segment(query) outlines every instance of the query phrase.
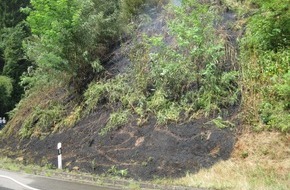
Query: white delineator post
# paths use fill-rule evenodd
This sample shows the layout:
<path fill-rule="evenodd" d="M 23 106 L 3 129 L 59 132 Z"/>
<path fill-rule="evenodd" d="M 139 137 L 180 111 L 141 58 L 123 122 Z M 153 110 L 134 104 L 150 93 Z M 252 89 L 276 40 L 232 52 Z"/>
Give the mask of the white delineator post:
<path fill-rule="evenodd" d="M 62 169 L 62 147 L 61 143 L 59 143 L 57 144 L 58 156 L 58 169 Z"/>

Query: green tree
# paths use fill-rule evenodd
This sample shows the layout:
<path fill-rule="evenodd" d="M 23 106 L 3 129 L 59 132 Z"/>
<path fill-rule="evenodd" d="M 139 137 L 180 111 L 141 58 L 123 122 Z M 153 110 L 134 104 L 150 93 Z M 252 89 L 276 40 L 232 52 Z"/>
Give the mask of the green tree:
<path fill-rule="evenodd" d="M 26 15 L 20 11 L 21 7 L 29 6 L 29 0 L 12 0 L 10 1 L 0 0 L 0 74 L 8 77 L 12 79 L 13 91 L 12 95 L 6 96 L 6 102 L 2 110 L 9 111 L 20 99 L 23 92 L 23 88 L 19 84 L 21 75 L 27 68 L 30 63 L 25 59 L 24 53 L 22 49 L 22 41 L 30 34 L 28 29 L 23 21 L 26 17 Z"/>
<path fill-rule="evenodd" d="M 25 71 L 26 71 L 28 67 L 31 63 L 26 59 L 25 58 L 24 53 L 22 47 L 22 41 L 29 35 L 24 24 L 20 23 L 14 27 L 8 28 L 3 29 L 1 37 L 2 37 L 2 41 L 0 44 L 0 49 L 4 49 L 3 50 L 4 65 L 2 74 L 9 77 L 13 79 L 13 93 L 10 100 L 12 104 L 13 105 L 19 101 L 20 100 L 23 93 L 23 87 L 19 86 L 20 78 Z"/>
<path fill-rule="evenodd" d="M 24 7 L 28 5 L 29 5 L 29 0 L 0 0 L 0 28 L 13 27 L 16 25 L 26 17 L 26 15 L 20 11 L 20 7 Z"/>
<path fill-rule="evenodd" d="M 32 32 L 32 36 L 25 44 L 26 53 L 31 60 L 33 60 L 38 67 L 64 72 L 71 76 L 71 81 L 74 86 L 76 91 L 81 92 L 92 78 L 94 74 L 100 72 L 103 68 L 102 63 L 107 61 L 106 59 L 110 47 L 117 41 L 120 34 L 120 24 L 118 19 L 119 13 L 119 4 L 118 0 L 102 1 L 104 0 L 49 0 L 31 0 L 32 9 L 28 8 L 26 10 L 29 14 L 27 20 Z"/>
<path fill-rule="evenodd" d="M 41 67 L 55 68 L 61 70 L 69 70 L 70 66 L 67 59 L 65 55 L 66 48 L 71 46 L 70 42 L 72 41 L 72 31 L 77 24 L 78 26 L 79 19 L 80 7 L 77 0 L 54 0 L 50 1 L 46 0 L 32 0 L 31 3 L 32 8 L 30 9 L 28 8 L 24 10 L 30 15 L 27 17 L 27 21 L 31 30 L 33 36 L 27 41 L 26 48 L 27 53 L 30 59 L 34 60 L 37 65 Z"/>
<path fill-rule="evenodd" d="M 2 116 L 8 111 L 11 106 L 11 102 L 10 100 L 12 93 L 13 90 L 12 79 L 8 77 L 0 75 L 0 93 L 1 91 L 0 98 L 0 115 Z"/>

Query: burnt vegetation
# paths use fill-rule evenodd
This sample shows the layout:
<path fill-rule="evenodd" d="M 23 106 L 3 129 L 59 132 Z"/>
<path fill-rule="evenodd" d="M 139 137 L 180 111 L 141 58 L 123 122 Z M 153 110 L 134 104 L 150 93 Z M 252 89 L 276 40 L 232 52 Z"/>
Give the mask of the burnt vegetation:
<path fill-rule="evenodd" d="M 25 162 L 35 162 L 41 165 L 48 163 L 56 164 L 54 158 L 54 146 L 59 141 L 63 141 L 65 167 L 69 169 L 77 168 L 85 172 L 113 174 L 134 178 L 151 179 L 158 177 L 181 177 L 187 172 L 196 172 L 203 168 L 209 168 L 220 160 L 228 159 L 234 147 L 236 136 L 244 124 L 251 124 L 257 130 L 276 130 L 283 133 L 289 133 L 290 110 L 289 43 L 289 4 L 287 0 L 251 1 L 226 1 L 187 0 L 179 1 L 155 0 L 60 0 L 10 1 L 11 4 L 1 1 L 0 59 L 0 116 L 6 114 L 10 121 L 1 132 L 1 150 L 8 147 L 15 152 L 9 156 L 30 155 Z"/>

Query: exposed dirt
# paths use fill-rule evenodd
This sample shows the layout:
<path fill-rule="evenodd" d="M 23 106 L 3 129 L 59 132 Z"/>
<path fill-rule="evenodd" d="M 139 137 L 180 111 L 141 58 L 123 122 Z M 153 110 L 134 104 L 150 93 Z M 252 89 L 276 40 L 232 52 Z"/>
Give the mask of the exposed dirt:
<path fill-rule="evenodd" d="M 141 127 L 133 122 L 116 130 L 109 133 L 105 136 L 101 136 L 98 134 L 100 130 L 105 124 L 109 116 L 109 111 L 104 108 L 98 111 L 79 123 L 74 127 L 57 134 L 52 134 L 42 140 L 36 138 L 29 140 L 27 139 L 17 142 L 12 138 L 1 142 L 0 149 L 5 144 L 9 144 L 14 151 L 21 150 L 25 160 L 39 164 L 43 164 L 50 163 L 57 167 L 57 155 L 56 146 L 58 142 L 62 142 L 63 146 L 63 156 L 65 168 L 71 169 L 76 168 L 82 171 L 93 173 L 107 173 L 110 168 L 114 166 L 119 170 L 124 169 L 128 169 L 128 176 L 137 179 L 147 180 L 157 177 L 179 177 L 184 175 L 188 172 L 196 172 L 200 169 L 210 167 L 220 160 L 228 159 L 233 149 L 235 142 L 235 133 L 229 129 L 222 130 L 210 125 L 206 124 L 206 120 L 200 119 L 194 122 L 179 125 L 171 124 L 164 126 L 155 125 L 154 120 Z"/>

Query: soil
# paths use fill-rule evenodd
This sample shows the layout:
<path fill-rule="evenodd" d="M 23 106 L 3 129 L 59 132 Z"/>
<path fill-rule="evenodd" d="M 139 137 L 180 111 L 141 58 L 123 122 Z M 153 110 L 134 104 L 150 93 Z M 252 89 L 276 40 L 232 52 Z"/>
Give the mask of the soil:
<path fill-rule="evenodd" d="M 43 139 L 36 138 L 30 139 L 23 139 L 22 141 L 16 142 L 14 137 L 1 142 L 0 149 L 5 145 L 9 144 L 14 151 L 22 151 L 23 158 L 30 163 L 33 162 L 42 165 L 49 163 L 57 167 L 57 152 L 56 147 L 58 142 L 62 142 L 62 149 L 63 163 L 64 167 L 71 170 L 76 169 L 85 172 L 100 174 L 107 173 L 114 166 L 118 171 L 127 169 L 128 173 L 127 177 L 144 180 L 149 180 L 155 178 L 172 177 L 179 177 L 183 176 L 188 172 L 196 172 L 203 168 L 208 168 L 221 160 L 229 159 L 235 143 L 235 132 L 231 129 L 220 129 L 207 123 L 206 119 L 199 119 L 193 122 L 181 124 L 156 125 L 154 119 L 141 127 L 134 122 L 113 131 L 104 136 L 100 136 L 99 132 L 104 126 L 109 116 L 109 110 L 102 108 L 84 120 L 80 122 L 74 127 L 63 131 L 57 134 L 52 134 Z M 111 174 L 116 175 L 116 173 Z"/>

